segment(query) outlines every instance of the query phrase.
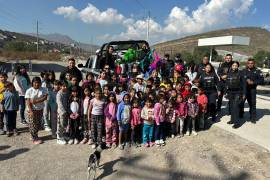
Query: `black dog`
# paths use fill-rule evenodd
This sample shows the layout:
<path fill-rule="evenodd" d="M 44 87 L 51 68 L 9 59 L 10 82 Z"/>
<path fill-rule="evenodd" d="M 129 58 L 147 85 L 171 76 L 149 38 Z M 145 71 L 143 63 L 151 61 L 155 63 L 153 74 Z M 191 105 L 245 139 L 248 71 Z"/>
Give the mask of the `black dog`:
<path fill-rule="evenodd" d="M 101 154 L 102 150 L 103 150 L 101 146 L 98 146 L 94 152 L 89 156 L 88 165 L 88 180 L 95 180 L 96 172 L 96 171 L 99 166 L 100 158 L 101 158 Z"/>

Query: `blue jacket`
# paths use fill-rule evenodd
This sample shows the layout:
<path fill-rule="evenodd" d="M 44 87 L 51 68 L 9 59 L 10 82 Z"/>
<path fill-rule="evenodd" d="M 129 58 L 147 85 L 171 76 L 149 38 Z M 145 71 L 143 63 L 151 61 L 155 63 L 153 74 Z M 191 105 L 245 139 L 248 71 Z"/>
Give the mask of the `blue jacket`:
<path fill-rule="evenodd" d="M 4 104 L 4 109 L 7 111 L 12 111 L 16 110 L 16 112 L 19 108 L 19 96 L 17 92 L 17 91 L 12 92 L 8 91 L 5 91 L 4 94 L 4 98 L 2 102 L 3 106 Z"/>
<path fill-rule="evenodd" d="M 116 113 L 117 121 L 123 124 L 127 124 L 130 123 L 131 115 L 131 108 L 130 104 L 125 104 L 123 100 L 122 98 L 122 100 L 119 104 L 117 110 L 117 115 Z M 124 98 L 124 95 L 123 96 Z"/>

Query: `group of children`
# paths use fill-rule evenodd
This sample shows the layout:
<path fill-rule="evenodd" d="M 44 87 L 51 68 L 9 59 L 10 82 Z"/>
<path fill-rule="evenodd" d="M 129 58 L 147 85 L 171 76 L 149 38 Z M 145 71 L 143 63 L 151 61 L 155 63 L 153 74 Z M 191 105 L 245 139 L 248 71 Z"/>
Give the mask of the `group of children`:
<path fill-rule="evenodd" d="M 155 145 L 160 146 L 165 145 L 166 138 L 182 137 L 192 135 L 197 135 L 197 130 L 203 130 L 205 127 L 205 121 L 207 114 L 207 98 L 202 87 L 192 85 L 187 76 L 175 70 L 175 74 L 172 79 L 168 79 L 160 78 L 155 69 L 146 80 L 142 74 L 132 75 L 122 75 L 112 74 L 107 71 L 102 71 L 96 81 L 92 73 L 88 73 L 82 83 L 77 81 L 77 77 L 67 73 L 63 81 L 55 80 L 54 72 L 47 72 L 42 74 L 42 78 L 38 77 L 34 77 L 31 83 L 31 87 L 27 89 L 25 94 L 27 119 L 30 133 L 34 144 L 39 144 L 43 142 L 38 137 L 38 131 L 43 128 L 48 131 L 51 131 L 53 136 L 57 139 L 57 144 L 89 144 L 94 148 L 99 145 L 106 143 L 107 148 L 116 148 L 118 145 L 121 150 L 130 145 L 150 147 Z M 6 81 L 7 77 L 0 73 L 0 94 L 1 108 L 0 119 L 4 114 L 6 117 L 6 128 L 8 136 L 17 133 L 16 128 L 16 116 L 19 105 L 19 97 L 12 83 Z"/>

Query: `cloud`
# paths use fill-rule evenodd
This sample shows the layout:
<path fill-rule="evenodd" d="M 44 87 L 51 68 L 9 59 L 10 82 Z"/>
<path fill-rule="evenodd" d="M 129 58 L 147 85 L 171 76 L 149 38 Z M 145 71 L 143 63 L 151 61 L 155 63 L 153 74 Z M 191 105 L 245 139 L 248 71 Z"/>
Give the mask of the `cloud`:
<path fill-rule="evenodd" d="M 78 10 L 72 6 L 66 6 L 68 7 L 60 6 L 62 7 L 58 7 L 55 11 L 54 9 L 53 13 L 59 15 L 63 15 L 65 18 L 74 19 L 76 18 L 78 14 Z"/>
<path fill-rule="evenodd" d="M 101 24 L 113 24 L 122 23 L 125 19 L 126 18 L 115 9 L 111 8 L 109 8 L 104 11 L 100 11 L 100 10 L 90 3 L 84 9 L 80 10 L 77 9 L 72 6 L 68 6 L 66 7 L 62 6 L 53 11 L 53 13 L 59 15 L 63 15 L 65 19 L 66 18 L 73 19 L 78 18 L 85 23 L 92 24 L 92 23 Z"/>
<path fill-rule="evenodd" d="M 103 11 L 101 11 L 93 5 L 89 3 L 87 7 L 79 12 L 79 16 L 82 21 L 86 23 L 98 23 L 103 24 L 101 23 L 110 24 L 114 24 L 123 22 L 124 18 L 125 17 L 121 14 L 119 14 L 117 10 L 112 8 L 108 8 L 107 10 Z"/>
<path fill-rule="evenodd" d="M 205 0 L 198 8 L 192 11 L 187 7 L 183 7 L 183 8 L 176 6 L 172 8 L 168 16 L 163 22 L 158 23 L 154 19 L 150 18 L 149 22 L 150 42 L 164 41 L 169 39 L 178 38 L 191 34 L 204 32 L 210 30 L 232 26 L 230 22 L 236 18 L 241 18 L 249 12 L 255 0 Z M 104 11 L 101 10 L 89 3 L 87 7 L 79 11 L 71 6 L 67 7 L 61 7 L 56 9 L 54 14 L 62 15 L 66 18 L 74 17 L 78 18 L 85 23 L 112 24 L 120 24 L 125 30 L 116 34 L 107 34 L 99 36 L 98 39 L 108 41 L 118 39 L 146 39 L 148 21 L 144 19 L 142 20 L 135 20 L 132 16 L 126 17 L 117 11 L 116 9 L 110 8 Z"/>
<path fill-rule="evenodd" d="M 269 32 L 270 30 L 270 25 L 265 24 L 265 25 L 262 26 L 262 28 L 267 29 Z"/>

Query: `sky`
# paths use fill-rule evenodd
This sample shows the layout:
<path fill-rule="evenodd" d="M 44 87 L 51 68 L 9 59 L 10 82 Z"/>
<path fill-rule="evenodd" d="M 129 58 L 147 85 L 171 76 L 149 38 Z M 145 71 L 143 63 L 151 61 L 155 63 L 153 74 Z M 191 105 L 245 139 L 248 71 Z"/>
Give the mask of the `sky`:
<path fill-rule="evenodd" d="M 58 33 L 69 36 L 73 39 L 79 42 L 101 45 L 102 43 L 114 40 L 143 39 L 147 39 L 147 25 L 149 21 L 149 37 L 148 41 L 153 44 L 213 30 L 227 28 L 249 26 L 256 26 L 265 28 L 270 30 L 270 1 L 262 0 L 87 0 L 29 0 L 25 1 L 19 0 L 0 0 L 0 29 L 18 32 L 31 33 L 36 32 L 36 22 L 39 21 L 39 32 L 43 34 Z"/>

